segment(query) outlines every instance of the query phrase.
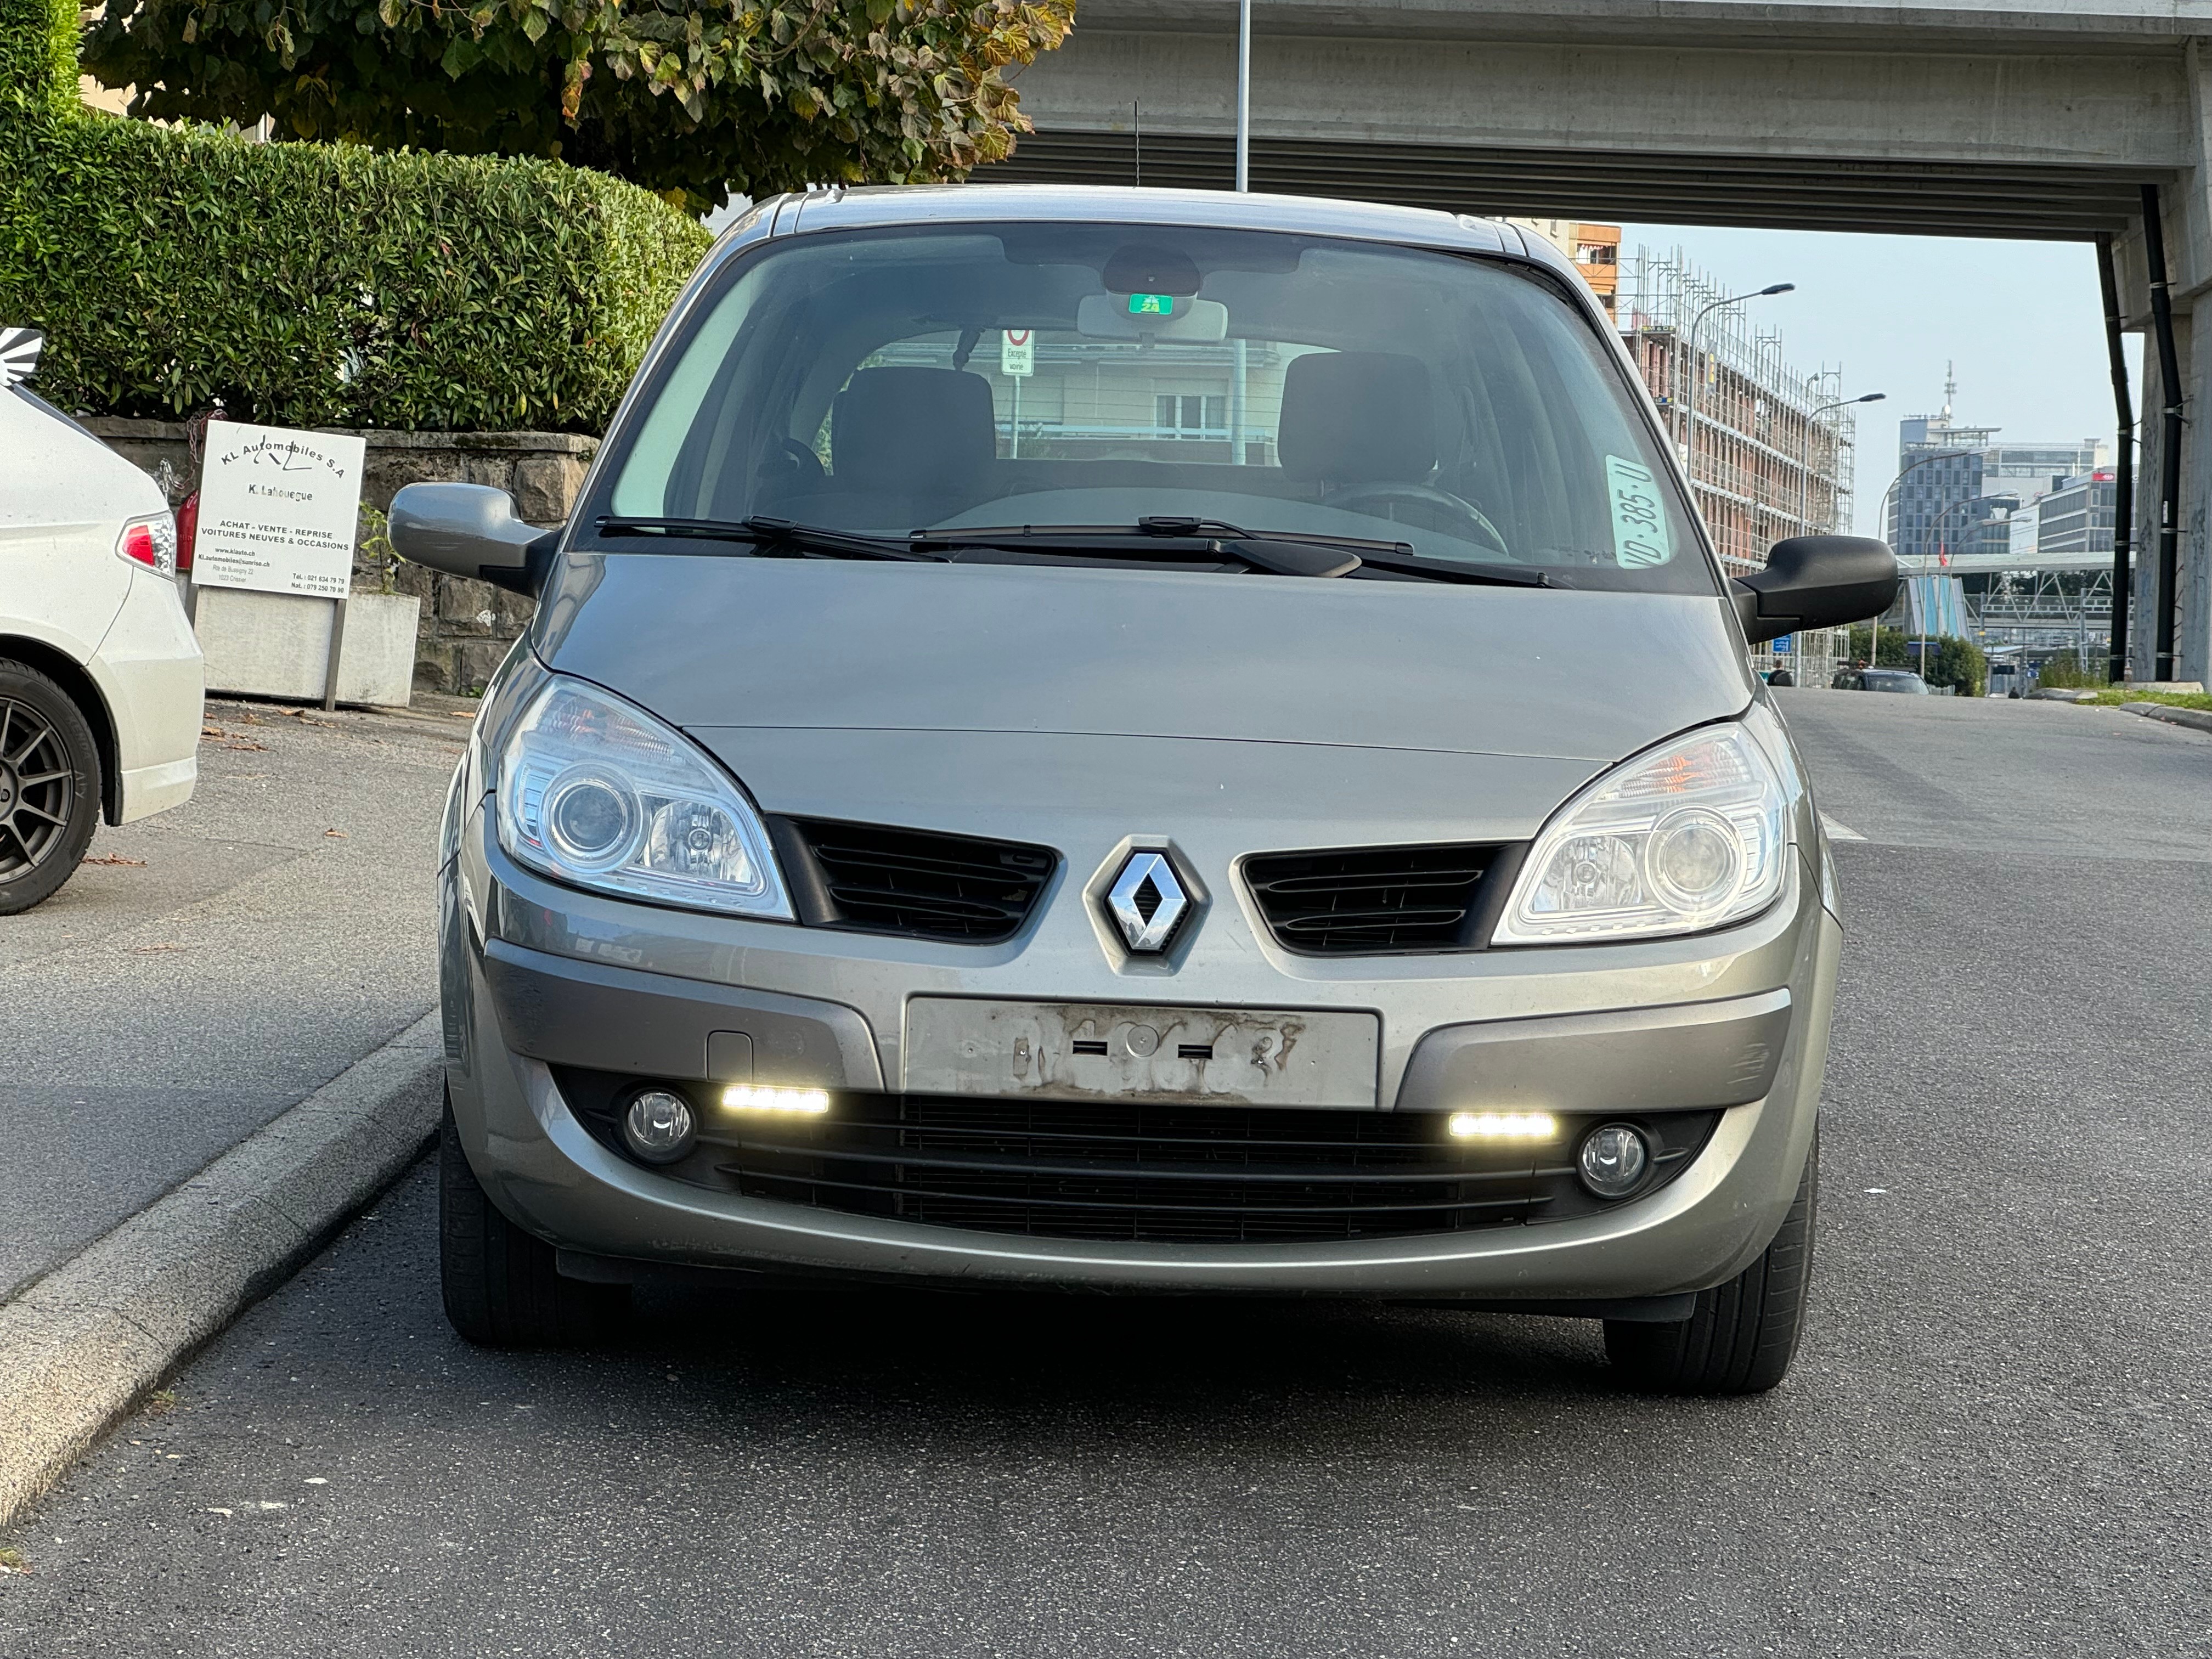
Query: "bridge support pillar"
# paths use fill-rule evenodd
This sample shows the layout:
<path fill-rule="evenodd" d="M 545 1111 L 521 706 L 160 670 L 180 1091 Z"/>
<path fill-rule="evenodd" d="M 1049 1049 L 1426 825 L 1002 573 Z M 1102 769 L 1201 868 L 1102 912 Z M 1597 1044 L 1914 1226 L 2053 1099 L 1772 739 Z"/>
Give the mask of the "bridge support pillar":
<path fill-rule="evenodd" d="M 2132 678 L 2141 683 L 2160 678 L 2203 678 L 2206 640 L 2202 622 L 2192 629 L 2181 593 L 2172 595 L 2172 665 L 2162 674 L 2159 671 L 2161 483 L 2168 441 L 2164 414 L 2170 399 L 2147 304 L 2142 310 L 2141 396 L 2130 549 L 2132 561 L 2128 656 Z M 2205 480 L 2212 475 L 2212 458 L 2198 425 L 2183 426 L 2176 586 L 2185 591 L 2203 585 L 2195 578 L 2203 563 L 2207 514 Z M 2203 404 L 2202 389 L 2211 384 L 2212 308 L 2205 301 L 2183 301 L 2178 271 L 2172 321 L 2185 410 Z"/>
<path fill-rule="evenodd" d="M 2212 278 L 2178 269 L 2173 271 L 2173 325 L 2185 418 L 2182 429 L 2180 495 L 2174 592 L 2170 597 L 2173 623 L 2173 662 L 2162 677 L 2158 671 L 2160 482 L 2166 440 L 2164 414 L 2168 400 L 2154 331 L 2147 325 L 2142 333 L 2140 441 L 2136 472 L 2129 655 L 2132 677 L 2139 682 L 2164 678 L 2212 683 Z M 2166 216 L 2170 225 L 2179 217 L 2170 204 Z M 2206 187 L 2193 181 L 2184 187 L 2202 192 Z"/>
<path fill-rule="evenodd" d="M 2176 306 L 2177 345 L 2183 368 L 2184 426 L 2179 546 L 2172 604 L 2174 617 L 2174 652 L 2171 678 L 2212 683 L 2212 538 L 2208 538 L 2208 517 L 2212 515 L 2212 292 L 2200 292 L 2185 307 Z M 2155 587 L 2158 574 L 2155 543 L 2144 549 L 2153 556 L 2137 565 Z M 2193 187 L 2201 197 L 2209 186 L 2201 173 Z M 2155 651 L 2155 628 L 2142 629 Z M 2198 272 L 2200 285 L 2208 274 Z"/>
<path fill-rule="evenodd" d="M 2173 658 L 2165 678 L 2212 683 L 2212 58 L 2193 40 L 2185 49 L 2191 120 L 2189 167 L 2179 181 L 2162 188 L 2160 222 L 2166 255 L 2182 412 L 2180 495 L 2176 567 L 2171 605 Z M 2166 440 L 2164 416 L 2169 400 L 2148 300 L 2147 252 L 2138 237 L 2123 261 L 2131 293 L 2126 308 L 2143 328 L 2138 461 L 2136 477 L 2129 658 L 2132 676 L 2140 682 L 2161 677 L 2158 671 L 2160 478 Z"/>

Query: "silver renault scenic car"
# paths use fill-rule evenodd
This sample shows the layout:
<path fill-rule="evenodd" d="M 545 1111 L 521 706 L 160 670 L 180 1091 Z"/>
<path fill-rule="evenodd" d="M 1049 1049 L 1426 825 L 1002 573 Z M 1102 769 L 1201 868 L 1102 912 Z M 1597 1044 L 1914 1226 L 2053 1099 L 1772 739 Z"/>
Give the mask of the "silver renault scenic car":
<path fill-rule="evenodd" d="M 1727 1394 L 1771 1388 L 1789 1365 L 1807 1295 L 1822 1071 L 1840 939 L 1830 859 L 1789 736 L 1747 663 L 1747 642 L 1879 612 L 1897 578 L 1880 542 L 1800 537 L 1730 581 L 1690 507 L 1674 455 L 1601 312 L 1558 255 L 1502 223 L 1368 205 L 1214 193 L 976 187 L 820 192 L 764 203 L 718 242 L 652 346 L 566 526 L 526 526 L 497 490 L 418 484 L 393 504 L 392 539 L 410 558 L 534 594 L 537 618 L 489 688 L 442 830 L 443 1294 L 460 1332 L 493 1344 L 588 1339 L 641 1279 L 703 1268 L 957 1286 L 1387 1298 L 1602 1319 L 1611 1359 L 1637 1386 Z"/>

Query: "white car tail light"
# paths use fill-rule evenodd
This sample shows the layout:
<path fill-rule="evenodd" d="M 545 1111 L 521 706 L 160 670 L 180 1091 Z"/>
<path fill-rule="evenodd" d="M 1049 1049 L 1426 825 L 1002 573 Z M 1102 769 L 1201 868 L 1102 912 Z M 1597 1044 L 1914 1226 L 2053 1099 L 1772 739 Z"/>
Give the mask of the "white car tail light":
<path fill-rule="evenodd" d="M 134 521 L 125 525 L 117 544 L 117 552 L 126 560 L 143 565 L 161 575 L 173 578 L 177 571 L 177 532 L 174 519 L 166 511 L 155 517 Z"/>

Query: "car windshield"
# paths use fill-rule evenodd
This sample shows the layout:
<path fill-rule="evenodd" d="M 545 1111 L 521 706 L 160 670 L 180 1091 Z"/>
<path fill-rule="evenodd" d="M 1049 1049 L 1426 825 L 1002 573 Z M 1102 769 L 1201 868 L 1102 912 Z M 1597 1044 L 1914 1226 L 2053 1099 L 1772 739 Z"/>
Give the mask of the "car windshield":
<path fill-rule="evenodd" d="M 1917 676 L 1908 672 L 1895 671 L 1869 671 L 1864 675 L 1868 689 L 1887 692 L 1911 694 L 1924 690 L 1924 682 Z"/>
<path fill-rule="evenodd" d="M 1503 261 L 1304 235 L 1145 226 L 1042 222 L 805 234 L 733 260 L 659 361 L 579 518 L 583 544 L 636 551 L 640 541 L 599 536 L 605 518 L 740 523 L 761 516 L 870 537 L 1043 527 L 1135 529 L 1142 520 L 1195 520 L 1206 532 L 1402 543 L 1420 558 L 1538 572 L 1557 586 L 1713 593 L 1717 582 L 1631 383 L 1595 331 L 1546 279 Z"/>

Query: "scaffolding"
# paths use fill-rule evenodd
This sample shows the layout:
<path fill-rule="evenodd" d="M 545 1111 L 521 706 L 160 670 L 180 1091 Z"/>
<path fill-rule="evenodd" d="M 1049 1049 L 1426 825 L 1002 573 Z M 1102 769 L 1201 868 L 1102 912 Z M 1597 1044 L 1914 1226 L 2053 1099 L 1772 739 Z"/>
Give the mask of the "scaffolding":
<path fill-rule="evenodd" d="M 1622 337 L 1668 426 L 1690 477 L 1696 502 L 1727 568 L 1738 574 L 1762 568 L 1770 544 L 1789 536 L 1850 529 L 1856 422 L 1843 400 L 1840 368 L 1802 374 L 1784 363 L 1780 333 L 1757 326 L 1740 305 L 1723 303 L 1727 291 L 1690 264 L 1680 248 L 1662 256 L 1639 247 L 1623 264 L 1615 313 Z M 1695 433 L 1691 428 L 1693 380 Z"/>

